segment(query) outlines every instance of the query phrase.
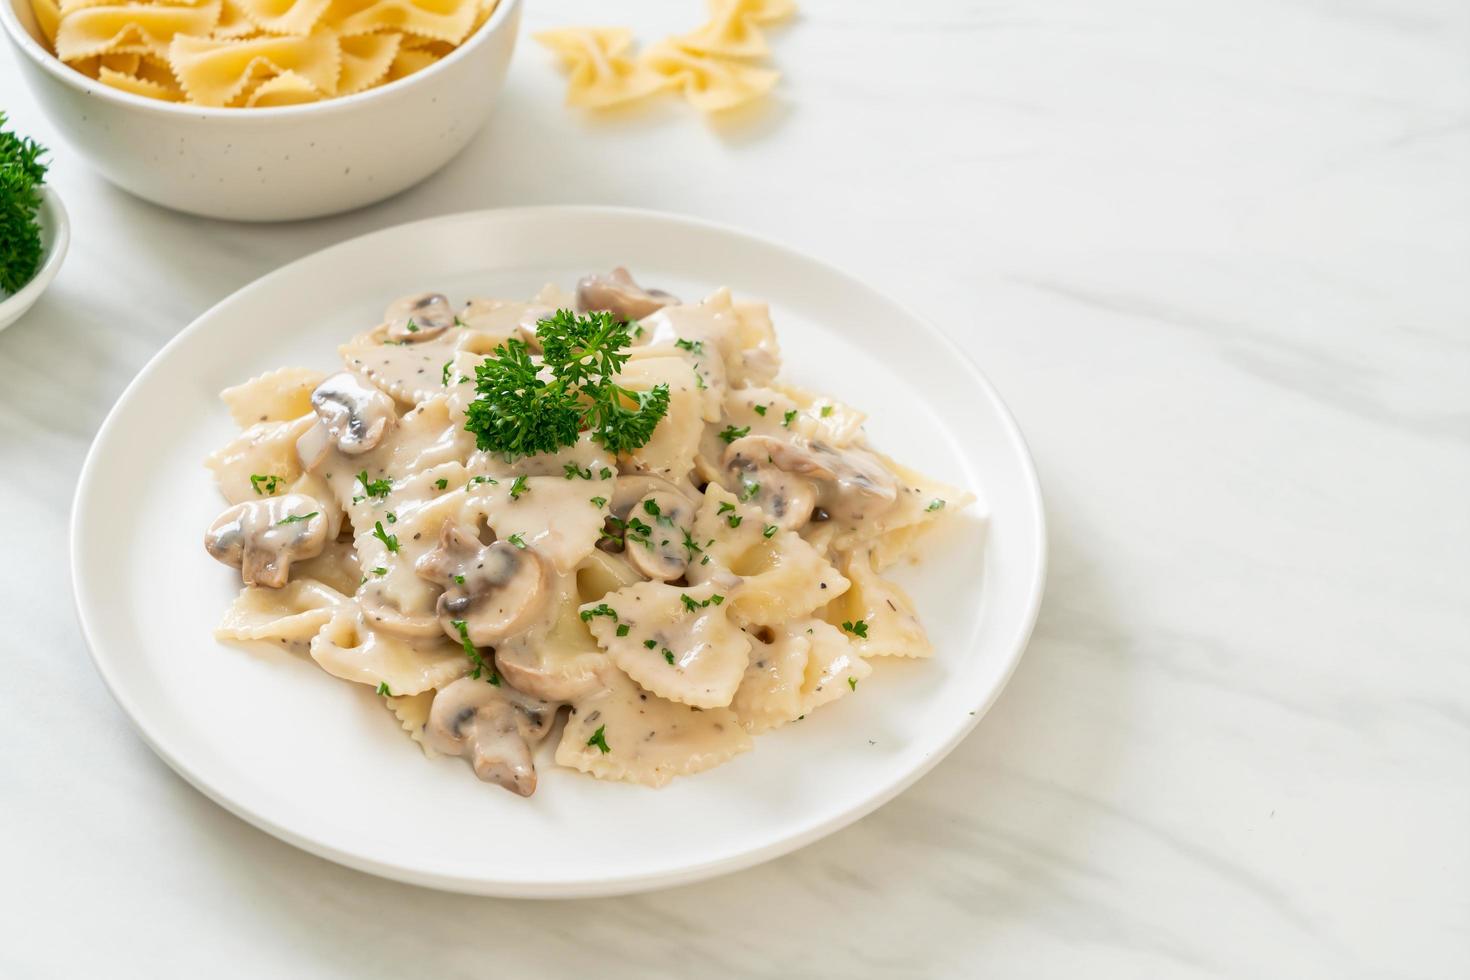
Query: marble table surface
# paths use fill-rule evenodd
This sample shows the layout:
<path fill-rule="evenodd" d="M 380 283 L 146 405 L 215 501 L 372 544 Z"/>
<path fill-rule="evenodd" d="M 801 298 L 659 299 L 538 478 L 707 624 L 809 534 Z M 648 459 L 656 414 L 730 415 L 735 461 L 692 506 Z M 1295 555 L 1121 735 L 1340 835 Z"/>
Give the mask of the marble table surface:
<path fill-rule="evenodd" d="M 53 179 L 74 220 L 73 253 L 38 307 L 0 337 L 0 596 L 6 695 L 0 722 L 0 976 L 236 976 L 1445 977 L 1470 975 L 1470 67 L 1470 11 L 1461 0 L 1088 0 L 873 3 L 803 0 L 803 18 L 773 38 L 785 80 L 768 111 L 711 125 L 678 107 L 611 121 L 584 119 L 561 107 L 561 81 L 543 52 L 524 39 L 495 119 L 462 156 L 421 186 L 383 204 L 336 218 L 277 226 L 226 225 L 166 212 L 113 189 L 58 144 Z M 901 798 L 833 837 L 753 870 L 661 893 L 577 903 L 470 899 L 382 881 L 309 856 L 250 827 L 194 792 L 141 743 L 91 668 L 73 619 L 65 543 L 71 489 L 92 435 L 131 376 L 178 330 L 221 297 L 281 264 L 346 237 L 424 216 L 479 207 L 562 202 L 640 205 L 739 224 L 851 268 L 934 320 L 965 346 L 1012 405 L 1036 455 L 1052 525 L 1051 580 L 1034 639 L 1006 693 L 964 745 Z M 698 4 L 539 2 L 527 10 L 527 28 L 614 18 L 654 35 L 696 19 Z M 0 59 L 0 103 L 20 130 L 58 142 L 6 52 Z"/>

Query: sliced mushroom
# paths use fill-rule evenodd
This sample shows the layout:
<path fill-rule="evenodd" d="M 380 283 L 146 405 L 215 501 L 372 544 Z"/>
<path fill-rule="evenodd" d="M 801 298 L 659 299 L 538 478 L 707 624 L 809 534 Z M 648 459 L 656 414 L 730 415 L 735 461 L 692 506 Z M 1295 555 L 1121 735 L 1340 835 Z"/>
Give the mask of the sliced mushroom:
<path fill-rule="evenodd" d="M 761 435 L 752 435 L 733 441 L 725 452 L 724 465 L 737 476 L 745 495 L 754 500 L 782 526 L 794 530 L 812 519 L 831 519 L 853 523 L 894 506 L 897 498 L 897 482 L 872 454 L 854 447 L 838 451 L 820 442 L 805 443 Z"/>
<path fill-rule="evenodd" d="M 724 465 L 739 486 L 731 488 L 744 500 L 751 500 L 773 517 L 778 525 L 789 530 L 798 530 L 812 518 L 817 499 L 817 490 L 813 480 L 786 470 L 776 464 L 777 447 L 785 447 L 785 443 L 768 436 L 747 436 L 731 443 L 724 455 Z"/>
<path fill-rule="evenodd" d="M 658 493 L 680 494 L 681 492 L 675 484 L 661 477 L 645 474 L 619 475 L 610 500 L 609 511 L 620 519 L 624 518 L 645 498 L 651 494 Z"/>
<path fill-rule="evenodd" d="M 319 502 L 306 494 L 292 493 L 282 496 L 244 502 L 227 509 L 210 526 L 205 535 L 205 548 L 217 561 L 239 568 L 245 584 L 282 588 L 288 580 L 292 562 L 311 558 L 321 554 L 326 542 L 328 521 Z"/>
<path fill-rule="evenodd" d="M 606 594 L 605 586 L 616 588 L 641 581 L 641 577 L 621 559 L 594 552 L 574 574 L 563 575 L 553 583 L 554 610 L 544 627 L 539 626 L 497 645 L 495 651 L 495 665 L 501 676 L 518 690 L 544 700 L 569 701 L 584 697 L 601 684 L 599 669 L 607 659 L 579 615 L 581 603 Z"/>
<path fill-rule="evenodd" d="M 385 313 L 387 339 L 396 343 L 417 343 L 435 338 L 455 325 L 455 315 L 446 296 L 438 293 L 422 293 L 401 298 L 388 306 Z"/>
<path fill-rule="evenodd" d="M 449 684 L 435 695 L 424 730 L 425 739 L 431 748 L 444 754 L 467 757 L 479 779 L 499 785 L 524 797 L 532 795 L 538 783 L 531 748 L 546 736 L 555 720 L 557 704 L 528 697 L 508 687 L 466 677 Z"/>
<path fill-rule="evenodd" d="M 664 307 L 678 304 L 680 300 L 665 291 L 644 289 L 635 282 L 626 268 L 618 267 L 606 275 L 589 275 L 579 280 L 576 292 L 577 305 L 580 311 L 607 311 L 624 320 L 632 321 L 647 316 Z"/>
<path fill-rule="evenodd" d="M 491 646 L 534 625 L 547 603 L 549 571 L 537 553 L 502 540 L 483 546 L 474 526 L 445 521 L 437 548 L 421 556 L 414 568 L 420 577 L 445 587 L 436 607 L 441 627 L 452 640 L 461 641 L 467 637 L 476 646 Z"/>
<path fill-rule="evenodd" d="M 440 634 L 441 626 L 437 615 L 431 613 L 417 614 L 405 612 L 384 596 L 381 583 L 365 587 L 358 601 L 365 617 L 373 626 L 406 637 L 432 637 Z M 453 637 L 457 642 L 461 639 L 456 631 Z"/>
<path fill-rule="evenodd" d="M 684 494 L 668 491 L 654 491 L 641 499 L 629 512 L 624 532 L 625 556 L 631 565 L 649 579 L 671 581 L 684 575 L 697 548 L 689 533 L 693 525 L 695 508 Z"/>
<path fill-rule="evenodd" d="M 337 449 L 347 455 L 359 455 L 375 448 L 398 421 L 393 399 L 376 388 L 364 383 L 354 374 L 344 371 L 330 376 L 313 391 L 310 400 L 317 415 Z"/>
<path fill-rule="evenodd" d="M 642 524 L 653 526 L 653 517 L 643 509 L 643 501 L 653 495 L 661 495 L 660 499 L 667 498 L 670 507 L 678 503 L 678 510 L 690 514 L 690 525 L 695 505 L 688 495 L 672 482 L 657 476 L 637 473 L 619 476 L 609 504 L 609 515 L 604 525 L 603 535 L 597 543 L 597 548 L 606 553 L 621 554 L 626 550 L 626 535 L 630 518 L 635 518 Z M 638 550 L 648 551 L 646 544 L 650 539 L 637 531 L 635 525 L 635 545 L 645 545 Z M 681 534 L 675 540 L 681 544 L 683 539 Z"/>

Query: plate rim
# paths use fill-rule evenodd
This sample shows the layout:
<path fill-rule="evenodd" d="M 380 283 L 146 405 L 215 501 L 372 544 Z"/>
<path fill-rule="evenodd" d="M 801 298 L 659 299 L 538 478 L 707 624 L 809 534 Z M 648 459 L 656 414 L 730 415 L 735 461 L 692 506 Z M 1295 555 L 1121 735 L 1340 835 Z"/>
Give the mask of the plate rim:
<path fill-rule="evenodd" d="M 748 868 L 790 853 L 846 827 L 878 810 L 926 775 L 973 731 L 1008 685 L 1034 631 L 1047 581 L 1049 544 L 1044 499 L 1032 454 L 1014 415 L 980 367 L 941 327 L 877 288 L 830 262 L 766 236 L 703 218 L 652 209 L 615 206 L 559 204 L 448 212 L 369 231 L 304 254 L 237 288 L 199 314 L 149 358 L 115 400 L 92 439 L 77 478 L 68 524 L 68 557 L 73 608 L 88 655 L 108 691 L 144 743 L 178 775 L 213 802 L 250 825 L 304 851 L 358 871 L 417 886 L 465 894 L 514 898 L 582 898 L 628 894 L 677 886 Z M 859 804 L 794 833 L 781 836 L 761 846 L 673 870 L 605 875 L 574 882 L 530 883 L 425 871 L 342 849 L 330 842 L 292 830 L 226 795 L 167 748 L 97 652 L 99 645 L 83 599 L 79 526 L 84 503 L 97 479 L 97 458 L 123 410 L 165 358 L 225 306 L 292 273 L 299 266 L 356 246 L 369 238 L 401 235 L 431 224 L 485 219 L 533 220 L 545 217 L 584 219 L 610 217 L 677 225 L 733 237 L 820 267 L 826 272 L 877 294 L 927 330 L 963 370 L 1000 419 L 1008 445 L 1019 461 L 1036 544 L 1035 573 L 1027 586 L 1027 602 L 1017 630 L 1006 643 L 1004 667 L 996 684 L 956 730 L 903 776 Z"/>

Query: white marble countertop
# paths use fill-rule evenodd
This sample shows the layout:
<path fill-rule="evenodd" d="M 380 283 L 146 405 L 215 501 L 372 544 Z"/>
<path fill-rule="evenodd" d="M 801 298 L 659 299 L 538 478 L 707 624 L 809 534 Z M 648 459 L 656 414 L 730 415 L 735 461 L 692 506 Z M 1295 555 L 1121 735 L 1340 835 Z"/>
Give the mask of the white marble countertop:
<path fill-rule="evenodd" d="M 0 338 L 0 598 L 7 704 L 0 721 L 0 976 L 353 976 L 1449 977 L 1470 975 L 1470 645 L 1470 11 L 1459 0 L 1271 0 L 843 3 L 803 0 L 805 18 L 773 38 L 786 78 L 772 112 L 717 129 L 682 111 L 590 124 L 560 106 L 560 79 L 541 50 L 525 42 L 493 124 L 446 170 L 389 203 L 332 219 L 280 226 L 224 225 L 165 212 L 109 187 L 58 144 L 53 179 L 74 220 L 73 254 L 38 307 Z M 188 787 L 137 738 L 91 668 L 73 620 L 64 539 L 72 486 L 91 437 L 126 382 L 169 337 L 219 298 L 282 263 L 361 232 L 452 210 L 547 202 L 626 204 L 688 213 L 764 232 L 858 272 L 935 320 L 971 352 L 1014 408 L 1038 461 L 1053 530 L 1051 582 L 1035 637 L 1007 692 L 969 740 L 911 791 L 855 826 L 770 865 L 694 886 L 631 898 L 542 903 L 469 899 L 380 881 L 309 856 L 247 826 Z M 57 143 L 7 53 L 0 57 L 0 102 L 21 131 Z M 591 0 L 530 6 L 528 28 L 612 16 Z M 697 15 L 646 1 L 621 16 L 653 33 Z"/>

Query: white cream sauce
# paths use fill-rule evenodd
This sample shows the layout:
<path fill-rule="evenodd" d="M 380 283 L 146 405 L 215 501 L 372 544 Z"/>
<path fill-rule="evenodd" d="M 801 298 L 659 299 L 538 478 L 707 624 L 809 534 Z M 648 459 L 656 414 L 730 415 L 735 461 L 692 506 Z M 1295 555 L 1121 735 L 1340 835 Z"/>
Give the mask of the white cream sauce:
<path fill-rule="evenodd" d="M 308 653 L 326 672 L 375 689 L 425 749 L 466 757 L 479 777 L 527 796 L 537 784 L 534 750 L 561 711 L 569 713 L 555 761 L 595 776 L 654 785 L 711 767 L 751 747 L 748 734 L 784 724 L 854 689 L 869 671 L 864 655 L 927 656 L 928 644 L 908 597 L 877 574 L 927 526 L 972 499 L 871 452 L 861 432 L 862 414 L 838 402 L 775 382 L 780 353 L 767 309 L 718 291 L 698 303 L 682 303 L 619 272 L 580 286 L 577 301 L 634 321 L 634 347 L 617 383 L 637 392 L 667 384 L 671 407 L 647 444 L 620 458 L 585 435 L 558 452 L 511 460 L 479 450 L 465 423 L 477 368 L 498 346 L 517 338 L 539 353 L 538 323 L 574 300 L 550 286 L 528 302 L 477 299 L 456 310 L 442 294 L 420 293 L 389 305 L 381 322 L 341 347 L 345 372 L 281 369 L 228 389 L 223 398 L 244 432 L 207 460 L 226 500 L 235 506 L 210 530 L 208 548 L 251 582 L 226 614 L 219 636 Z"/>

